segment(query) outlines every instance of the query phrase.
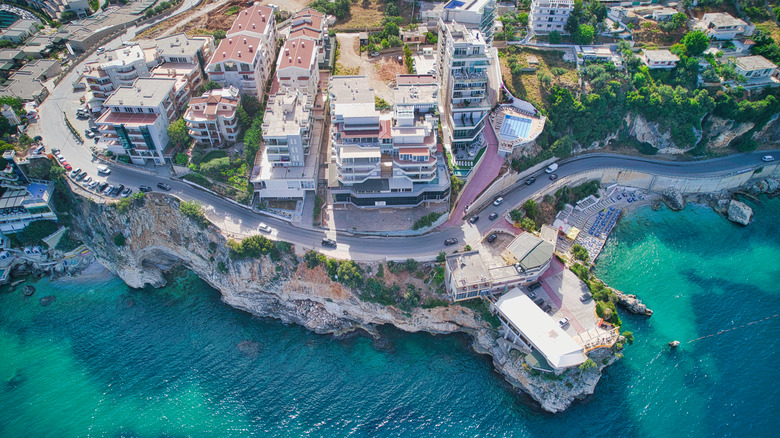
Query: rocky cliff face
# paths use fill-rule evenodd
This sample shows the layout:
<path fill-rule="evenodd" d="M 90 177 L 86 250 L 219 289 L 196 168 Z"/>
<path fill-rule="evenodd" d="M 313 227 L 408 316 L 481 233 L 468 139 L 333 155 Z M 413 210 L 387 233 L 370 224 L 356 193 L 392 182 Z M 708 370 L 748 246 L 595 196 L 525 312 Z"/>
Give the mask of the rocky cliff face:
<path fill-rule="evenodd" d="M 362 301 L 355 292 L 329 280 L 325 274 L 305 267 L 294 254 L 284 254 L 281 261 L 272 262 L 269 257 L 235 260 L 230 258 L 226 239 L 213 224 L 204 229 L 179 212 L 179 202 L 175 198 L 153 193 L 124 213 L 118 213 L 115 207 L 87 202 L 77 202 L 81 237 L 94 251 L 99 262 L 120 277 L 130 286 L 138 288 L 147 285 L 158 287 L 165 285 L 164 272 L 176 266 L 184 266 L 221 292 L 223 301 L 232 306 L 260 316 L 266 316 L 301 325 L 315 332 L 339 334 L 362 328 L 372 333 L 375 325 L 388 324 L 409 332 L 423 331 L 438 333 L 467 332 L 474 338 L 474 350 L 484 354 L 498 353 L 495 331 L 471 310 L 460 306 L 437 307 L 430 309 L 417 308 L 407 313 L 396 308 Z M 554 412 L 565 409 L 572 401 L 591 393 L 601 374 L 597 371 L 587 375 L 587 379 L 570 387 L 543 384 L 547 379 L 532 375 L 513 361 L 501 363 L 494 361 L 495 365 L 513 383 L 528 392 L 547 409 Z M 124 236 L 125 244 L 119 247 L 114 244 L 116 233 Z"/>

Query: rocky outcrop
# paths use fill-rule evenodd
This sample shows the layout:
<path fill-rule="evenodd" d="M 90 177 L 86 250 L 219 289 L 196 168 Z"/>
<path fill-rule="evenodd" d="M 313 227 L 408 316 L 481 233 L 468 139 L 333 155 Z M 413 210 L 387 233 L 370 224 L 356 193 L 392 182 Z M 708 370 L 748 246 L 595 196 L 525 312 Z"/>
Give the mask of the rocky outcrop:
<path fill-rule="evenodd" d="M 780 114 L 775 114 L 764 126 L 761 130 L 754 135 L 753 139 L 758 143 L 765 146 L 775 147 L 780 145 Z"/>
<path fill-rule="evenodd" d="M 747 190 L 751 193 L 755 195 L 762 194 L 770 194 L 776 192 L 780 187 L 780 183 L 778 180 L 771 178 L 766 178 L 754 182 L 749 186 Z"/>
<path fill-rule="evenodd" d="M 728 207 L 727 214 L 728 219 L 732 221 L 740 224 L 745 226 L 749 224 L 752 218 L 753 212 L 751 208 L 746 204 L 742 202 L 734 200 L 731 200 Z"/>
<path fill-rule="evenodd" d="M 165 285 L 165 272 L 178 265 L 185 266 L 222 293 L 223 302 L 256 315 L 277 318 L 286 323 L 297 323 L 317 333 L 343 334 L 360 328 L 374 334 L 376 325 L 389 324 L 409 332 L 451 333 L 460 331 L 470 334 L 474 340 L 473 347 L 479 353 L 494 355 L 497 337 L 494 330 L 470 309 L 455 305 L 428 309 L 418 308 L 405 312 L 396 308 L 363 301 L 357 293 L 329 279 L 321 267 L 309 269 L 293 253 L 281 254 L 281 260 L 273 261 L 267 256 L 254 259 L 235 259 L 230 257 L 226 239 L 218 228 L 211 225 L 204 229 L 179 213 L 179 201 L 169 196 L 154 193 L 146 196 L 143 205 L 136 205 L 120 215 L 113 206 L 86 202 L 76 203 L 80 236 L 94 251 L 99 262 L 133 287 Z M 522 368 L 514 369 L 511 362 L 493 360 L 496 366 L 511 382 L 538 400 L 544 408 L 553 412 L 565 409 L 572 401 L 592 393 L 601 373 L 593 369 L 580 383 L 573 374 L 569 380 L 573 385 L 549 385 Z M 259 346 L 242 344 L 237 347 L 245 354 L 252 354 Z M 125 235 L 125 244 L 119 247 L 114 244 L 116 232 Z"/>
<path fill-rule="evenodd" d="M 677 211 L 681 210 L 685 208 L 685 200 L 681 193 L 674 187 L 670 187 L 662 192 L 664 201 L 670 209 Z"/>
<path fill-rule="evenodd" d="M 647 308 L 647 306 L 633 294 L 626 294 L 620 291 L 613 289 L 614 292 L 618 299 L 618 304 L 619 304 L 631 313 L 649 316 L 652 316 L 653 312 L 651 309 Z"/>
<path fill-rule="evenodd" d="M 708 132 L 706 147 L 711 150 L 715 150 L 728 148 L 733 140 L 741 136 L 753 128 L 756 125 L 752 122 L 739 123 L 733 120 L 725 119 L 712 115 L 708 118 L 707 134 Z"/>

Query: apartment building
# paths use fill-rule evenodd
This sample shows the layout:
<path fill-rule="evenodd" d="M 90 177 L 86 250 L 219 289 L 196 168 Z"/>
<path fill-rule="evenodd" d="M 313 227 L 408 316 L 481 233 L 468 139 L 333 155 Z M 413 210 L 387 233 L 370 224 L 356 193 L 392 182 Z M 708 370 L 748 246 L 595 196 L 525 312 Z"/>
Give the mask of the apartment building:
<path fill-rule="evenodd" d="M 167 128 L 176 116 L 174 88 L 177 82 L 173 79 L 159 78 L 139 78 L 131 87 L 121 86 L 103 102 L 105 111 L 96 121 L 101 137 L 97 146 L 119 156 L 128 156 L 134 164 L 148 164 L 163 165 L 170 159 L 171 153 L 168 149 L 169 138 Z"/>
<path fill-rule="evenodd" d="M 742 85 L 747 88 L 755 88 L 767 86 L 774 87 L 780 85 L 780 76 L 776 65 L 762 56 L 754 56 L 739 57 L 730 59 L 730 64 L 734 65 L 736 72 L 745 78 L 746 82 Z"/>
<path fill-rule="evenodd" d="M 209 79 L 219 84 L 224 88 L 232 86 L 238 89 L 241 94 L 246 94 L 262 99 L 275 55 L 278 40 L 273 9 L 265 6 L 255 5 L 238 13 L 233 25 L 215 51 L 208 64 L 206 69 Z"/>
<path fill-rule="evenodd" d="M 495 0 L 476 0 L 471 2 L 459 0 L 452 0 L 445 5 L 440 19 L 445 22 L 456 22 L 462 24 L 471 29 L 477 29 L 489 46 L 492 42 L 496 20 L 496 4 Z"/>
<path fill-rule="evenodd" d="M 237 110 L 240 100 L 237 88 L 231 87 L 227 89 L 217 89 L 208 91 L 201 96 L 190 99 L 188 108 L 184 116 L 189 135 L 199 143 L 214 147 L 235 143 L 240 129 L 237 116 Z"/>
<path fill-rule="evenodd" d="M 366 76 L 332 77 L 329 87 L 331 107 L 331 140 L 335 160 L 331 165 L 329 185 L 335 203 L 352 204 L 360 207 L 405 206 L 414 206 L 422 203 L 443 201 L 449 198 L 449 178 L 436 141 L 436 118 L 430 113 L 424 113 L 415 109 L 413 101 L 396 108 L 394 114 L 383 114 L 375 109 L 375 96 Z"/>
<path fill-rule="evenodd" d="M 316 94 L 319 77 L 319 73 L 317 55 L 318 49 L 316 41 L 303 37 L 297 37 L 286 41 L 277 60 L 276 75 L 281 90 L 287 89 L 298 90 L 305 94 L 312 95 Z"/>
<path fill-rule="evenodd" d="M 330 46 L 330 38 L 328 32 L 328 20 L 326 15 L 312 9 L 305 9 L 295 13 L 291 19 L 290 26 L 290 34 L 289 39 L 304 37 L 314 40 L 317 45 L 317 60 L 318 64 L 324 63 Z"/>
<path fill-rule="evenodd" d="M 52 194 L 55 186 L 50 181 L 36 180 L 29 178 L 25 169 L 31 160 L 48 160 L 45 155 L 30 156 L 28 151 L 28 155 L 19 155 L 13 150 L 4 151 L 2 156 L 8 165 L 0 171 L 0 186 L 3 190 L 0 196 L 0 232 L 6 234 L 15 233 L 24 229 L 31 222 L 37 220 L 58 220 L 53 208 Z"/>
<path fill-rule="evenodd" d="M 439 77 L 441 81 L 443 117 L 442 125 L 446 125 L 444 142 L 446 147 L 450 148 L 453 154 L 459 150 L 477 150 L 484 146 L 483 130 L 486 116 L 490 110 L 488 69 L 490 68 L 491 58 L 487 52 L 489 45 L 478 29 L 470 29 L 457 22 L 447 23 L 440 21 L 440 36 L 438 46 L 440 63 L 439 68 Z"/>
<path fill-rule="evenodd" d="M 535 34 L 547 34 L 553 31 L 556 31 L 562 34 L 568 34 L 564 28 L 569 16 L 573 10 L 574 4 L 574 0 L 532 0 L 528 28 L 530 33 Z"/>
<path fill-rule="evenodd" d="M 0 40 L 7 40 L 14 44 L 19 44 L 39 31 L 37 26 L 41 23 L 36 19 L 19 19 L 8 27 L 0 32 Z"/>
<path fill-rule="evenodd" d="M 190 37 L 183 33 L 158 38 L 153 41 L 153 46 L 156 50 L 156 55 L 160 65 L 150 72 L 152 77 L 165 76 L 175 78 L 184 82 L 185 94 L 187 99 L 194 96 L 198 89 L 204 84 L 206 61 L 213 54 L 213 37 L 204 37 L 200 36 Z"/>
<path fill-rule="evenodd" d="M 143 49 L 138 43 L 98 54 L 95 61 L 86 63 L 84 67 L 84 76 L 88 86 L 99 105 L 120 87 L 130 87 L 139 78 L 149 77 L 151 70 L 160 63 L 154 48 Z M 94 110 L 100 110 L 97 106 Z"/>
<path fill-rule="evenodd" d="M 310 153 L 313 119 L 311 109 L 313 96 L 302 93 L 301 90 L 287 89 L 284 93 L 277 94 L 269 103 L 264 114 L 262 130 L 263 140 L 260 165 L 253 172 L 251 179 L 256 196 L 261 201 L 289 199 L 302 200 L 306 193 L 316 189 L 317 166 L 317 153 Z"/>
<path fill-rule="evenodd" d="M 92 13 L 92 11 L 87 0 L 25 0 L 29 5 L 42 10 L 47 11 L 52 18 L 59 18 L 62 12 L 69 11 L 73 11 L 80 17 L 84 17 Z"/>

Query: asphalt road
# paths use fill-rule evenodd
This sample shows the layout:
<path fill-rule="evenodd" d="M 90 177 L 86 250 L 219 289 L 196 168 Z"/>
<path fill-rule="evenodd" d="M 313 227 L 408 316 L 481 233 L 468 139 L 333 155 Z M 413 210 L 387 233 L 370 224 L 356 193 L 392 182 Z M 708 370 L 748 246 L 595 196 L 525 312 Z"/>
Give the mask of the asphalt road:
<path fill-rule="evenodd" d="M 163 169 L 156 175 L 149 175 L 122 167 L 111 166 L 111 175 L 96 178 L 115 185 L 122 184 L 135 190 L 141 185 L 148 185 L 159 191 L 156 186 L 159 181 L 173 186 L 169 193 L 183 200 L 196 201 L 206 206 L 207 216 L 227 233 L 239 237 L 256 234 L 259 223 L 264 222 L 273 228 L 270 238 L 291 242 L 304 249 L 314 248 L 330 256 L 362 261 L 385 260 L 402 260 L 412 257 L 422 260 L 435 258 L 440 251 L 460 249 L 467 243 L 476 244 L 494 224 L 486 218 L 493 210 L 502 216 L 552 183 L 543 171 L 538 173 L 536 182 L 527 186 L 522 184 L 504 196 L 505 201 L 500 207 L 489 206 L 479 213 L 484 218 L 475 224 L 456 222 L 452 226 L 414 237 L 367 237 L 301 227 L 257 213 L 224 199 L 169 178 L 169 170 Z M 607 154 L 590 154 L 562 161 L 556 173 L 562 178 L 586 170 L 614 167 L 662 175 L 681 176 L 704 176 L 725 175 L 750 169 L 760 165 L 762 155 L 773 154 L 780 160 L 780 151 L 758 151 L 704 161 L 674 162 Z M 43 137 L 47 149 L 58 148 L 73 167 L 85 169 L 94 179 L 97 175 L 97 167 L 100 163 L 93 157 L 89 148 L 94 142 L 86 137 L 84 145 L 77 142 L 64 123 L 63 110 L 67 113 L 72 123 L 82 132 L 87 125 L 85 121 L 76 121 L 75 112 L 83 91 L 74 93 L 71 85 L 81 67 L 77 67 L 54 90 L 39 108 L 40 116 L 36 132 Z M 107 49 L 118 47 L 135 34 L 136 28 L 130 28 L 126 34 L 106 45 Z M 337 249 L 323 248 L 319 242 L 324 236 L 334 239 L 338 242 Z M 442 241 L 452 237 L 459 239 L 459 245 L 445 247 Z"/>

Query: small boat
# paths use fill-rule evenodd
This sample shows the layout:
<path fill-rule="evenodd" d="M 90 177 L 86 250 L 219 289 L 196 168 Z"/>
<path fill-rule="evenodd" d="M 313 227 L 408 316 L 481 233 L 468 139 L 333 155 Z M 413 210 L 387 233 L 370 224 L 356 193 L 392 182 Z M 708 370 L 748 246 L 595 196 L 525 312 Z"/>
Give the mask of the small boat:
<path fill-rule="evenodd" d="M 668 343 L 668 344 L 671 349 L 673 349 L 677 348 L 680 344 L 680 342 L 676 340 L 674 341 Z"/>

